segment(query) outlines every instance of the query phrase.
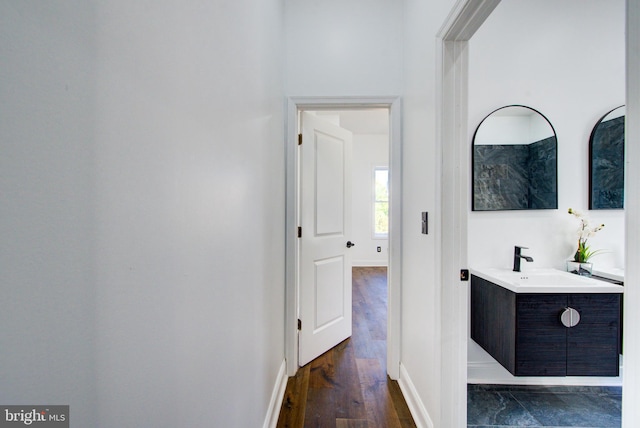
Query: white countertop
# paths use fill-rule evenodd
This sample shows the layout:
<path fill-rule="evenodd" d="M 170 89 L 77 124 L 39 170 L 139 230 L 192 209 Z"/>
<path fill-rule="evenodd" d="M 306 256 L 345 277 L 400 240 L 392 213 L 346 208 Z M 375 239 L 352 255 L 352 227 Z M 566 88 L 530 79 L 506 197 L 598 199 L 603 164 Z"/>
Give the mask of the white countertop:
<path fill-rule="evenodd" d="M 624 282 L 625 271 L 624 268 L 601 268 L 597 269 L 594 269 L 593 274 L 601 277 L 617 281 Z"/>
<path fill-rule="evenodd" d="M 480 277 L 515 293 L 622 293 L 625 287 L 588 277 L 581 276 L 557 269 L 548 268 L 532 269 L 525 272 L 515 272 L 507 269 L 491 268 L 470 268 L 470 274 Z"/>

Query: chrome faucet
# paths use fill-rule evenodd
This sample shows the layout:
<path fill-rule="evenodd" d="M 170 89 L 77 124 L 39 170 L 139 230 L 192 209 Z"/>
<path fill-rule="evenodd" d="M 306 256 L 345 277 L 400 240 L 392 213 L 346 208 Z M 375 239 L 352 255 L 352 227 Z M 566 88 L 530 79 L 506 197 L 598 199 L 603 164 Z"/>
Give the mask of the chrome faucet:
<path fill-rule="evenodd" d="M 519 259 L 523 258 L 528 262 L 533 262 L 533 258 L 528 256 L 522 255 L 521 252 L 522 249 L 529 249 L 526 247 L 515 246 L 514 251 L 514 264 L 513 271 L 518 272 L 522 271 L 521 270 L 520 265 L 521 260 Z"/>

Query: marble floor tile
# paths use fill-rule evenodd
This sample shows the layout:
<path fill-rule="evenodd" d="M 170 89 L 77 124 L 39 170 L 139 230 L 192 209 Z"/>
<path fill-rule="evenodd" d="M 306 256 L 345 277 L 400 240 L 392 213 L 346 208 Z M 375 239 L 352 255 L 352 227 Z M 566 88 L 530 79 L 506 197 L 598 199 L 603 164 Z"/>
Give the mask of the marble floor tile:
<path fill-rule="evenodd" d="M 540 424 L 509 392 L 473 391 L 468 391 L 468 407 L 467 420 L 468 426 L 539 426 Z"/>
<path fill-rule="evenodd" d="M 620 387 L 565 387 L 490 385 L 468 385 L 468 427 L 478 428 L 538 427 L 548 427 L 563 428 L 567 427 L 598 428 L 621 427 L 621 402 L 622 392 Z"/>
<path fill-rule="evenodd" d="M 620 410 L 610 398 L 593 394 L 575 393 L 558 393 L 512 392 L 513 396 L 529 412 L 544 426 L 583 427 L 620 427 L 621 423 Z"/>

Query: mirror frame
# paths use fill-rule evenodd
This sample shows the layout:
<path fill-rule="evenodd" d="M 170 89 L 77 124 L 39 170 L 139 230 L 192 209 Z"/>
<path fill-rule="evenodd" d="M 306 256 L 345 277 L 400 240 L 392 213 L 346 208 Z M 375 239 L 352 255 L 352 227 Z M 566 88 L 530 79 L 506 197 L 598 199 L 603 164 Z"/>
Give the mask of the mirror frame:
<path fill-rule="evenodd" d="M 622 188 L 619 202 L 612 206 L 607 206 L 601 205 L 595 206 L 597 202 L 594 199 L 594 175 L 595 171 L 594 164 L 594 141 L 598 127 L 602 124 L 604 119 L 612 113 L 619 109 L 627 107 L 623 104 L 609 111 L 600 118 L 596 123 L 591 132 L 589 140 L 589 193 L 588 197 L 589 201 L 589 210 L 596 210 L 624 209 L 624 195 L 625 179 L 624 166 L 625 138 L 624 128 L 623 126 L 622 141 L 622 148 L 623 158 L 620 167 L 622 171 Z M 618 117 L 625 117 L 626 121 L 626 108 L 624 114 Z"/>
<path fill-rule="evenodd" d="M 500 107 L 494 110 L 484 117 L 475 129 L 471 143 L 471 150 L 472 154 L 471 159 L 471 185 L 472 211 L 478 211 L 482 212 L 489 211 L 519 211 L 538 210 L 557 209 L 558 205 L 558 140 L 556 131 L 552 124 L 546 116 L 539 111 L 531 107 L 518 104 L 513 104 Z M 508 107 L 519 107 L 528 109 L 537 114 L 544 119 L 549 126 L 552 132 L 552 136 L 546 138 L 555 138 L 555 163 L 554 167 L 555 179 L 554 188 L 555 196 L 555 200 L 552 206 L 541 208 L 525 208 L 511 207 L 488 209 L 478 209 L 476 201 L 475 178 L 475 156 L 475 143 L 478 132 L 483 123 L 491 116 L 495 113 Z"/>

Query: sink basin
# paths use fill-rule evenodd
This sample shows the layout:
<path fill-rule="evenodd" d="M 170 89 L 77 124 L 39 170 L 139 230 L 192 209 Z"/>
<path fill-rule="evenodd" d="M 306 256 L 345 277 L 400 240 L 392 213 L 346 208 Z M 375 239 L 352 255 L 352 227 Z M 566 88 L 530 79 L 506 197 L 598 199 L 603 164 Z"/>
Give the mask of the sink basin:
<path fill-rule="evenodd" d="M 623 293 L 623 286 L 612 284 L 592 278 L 577 275 L 556 269 L 548 268 L 535 269 L 522 272 L 514 272 L 510 270 L 494 268 L 484 268 L 480 269 L 470 269 L 471 273 L 484 279 L 517 293 Z"/>

